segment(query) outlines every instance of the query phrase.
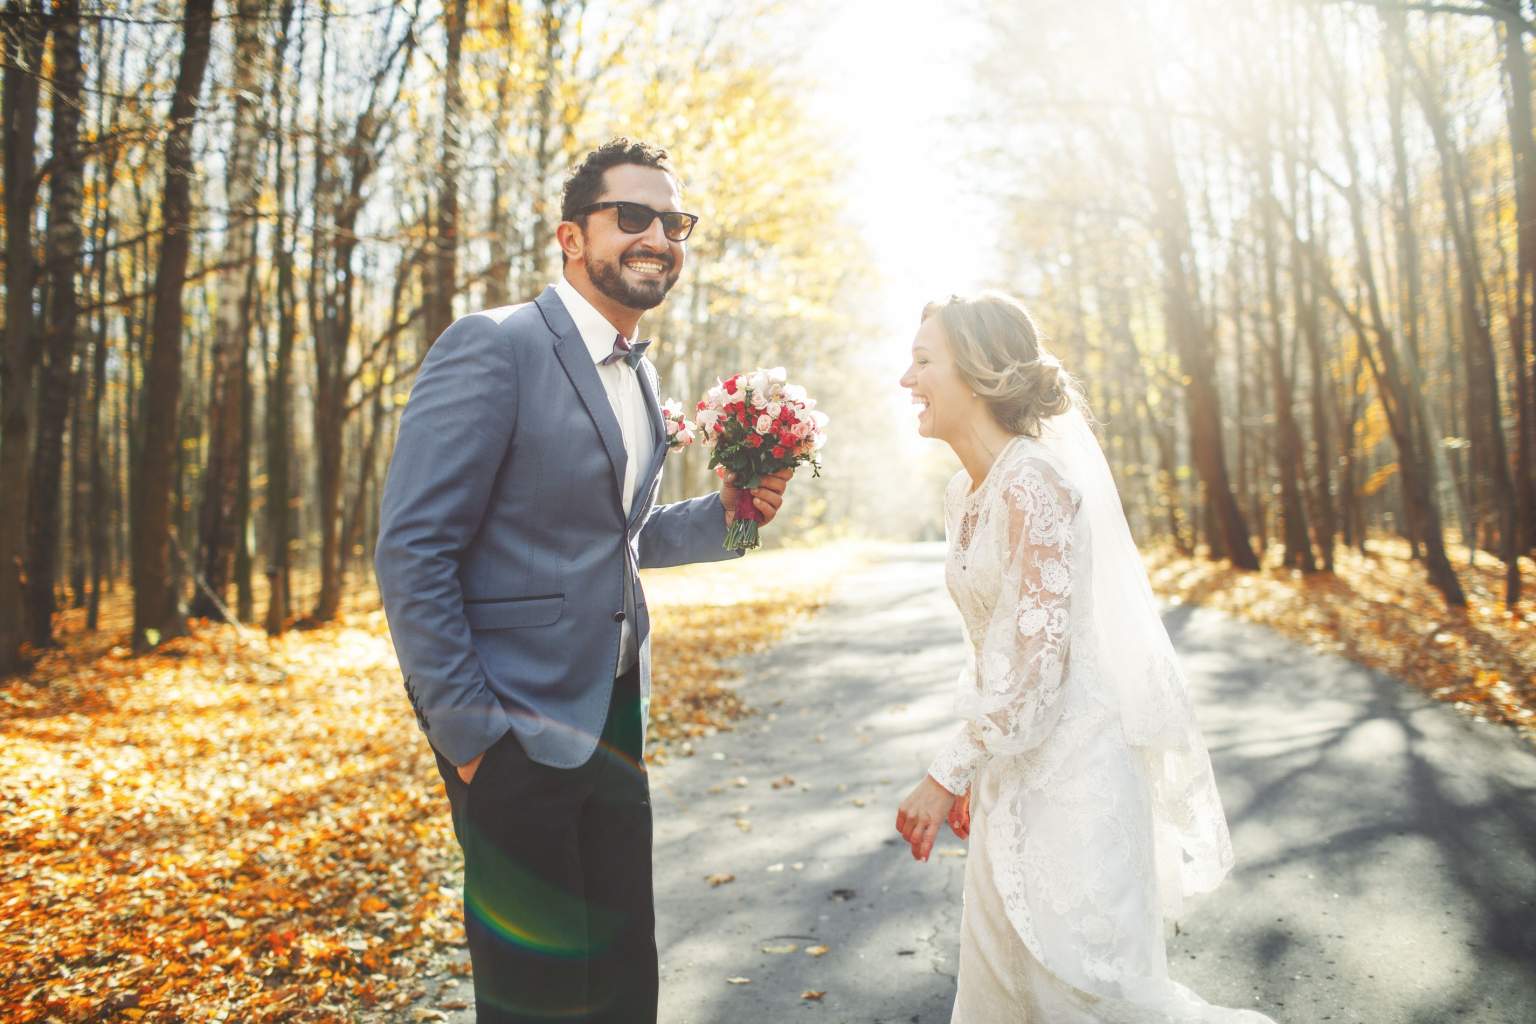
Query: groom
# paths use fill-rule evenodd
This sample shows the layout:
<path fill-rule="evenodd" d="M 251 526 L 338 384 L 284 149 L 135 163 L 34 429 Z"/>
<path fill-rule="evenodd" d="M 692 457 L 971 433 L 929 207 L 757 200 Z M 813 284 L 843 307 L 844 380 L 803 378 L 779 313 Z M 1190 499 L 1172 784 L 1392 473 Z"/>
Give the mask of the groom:
<path fill-rule="evenodd" d="M 424 360 L 403 416 L 383 498 L 375 568 L 410 702 L 435 752 L 465 860 L 465 917 L 479 1024 L 561 1020 L 632 1024 L 656 1020 L 657 970 L 651 874 L 652 823 L 643 748 L 650 680 L 649 618 L 636 570 L 732 557 L 721 545 L 738 496 L 735 488 L 669 505 L 654 505 L 666 447 L 653 370 L 636 335 L 641 314 L 659 305 L 680 274 L 695 216 L 682 212 L 679 184 L 662 149 L 620 137 L 589 153 L 566 180 L 557 235 L 564 277 L 531 303 L 465 315 L 443 333 Z M 753 490 L 754 506 L 770 522 L 782 503 L 788 472 Z"/>

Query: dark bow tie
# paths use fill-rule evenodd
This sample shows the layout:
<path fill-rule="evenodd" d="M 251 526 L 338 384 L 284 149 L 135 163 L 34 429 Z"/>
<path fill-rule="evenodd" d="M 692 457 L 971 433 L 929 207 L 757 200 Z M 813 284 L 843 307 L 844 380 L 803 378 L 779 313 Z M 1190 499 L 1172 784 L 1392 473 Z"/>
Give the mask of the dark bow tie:
<path fill-rule="evenodd" d="M 631 368 L 638 368 L 644 353 L 651 343 L 649 339 L 636 342 L 632 345 L 624 340 L 623 335 L 617 335 L 611 353 L 601 360 L 601 365 L 611 365 L 621 359 L 625 360 Z"/>

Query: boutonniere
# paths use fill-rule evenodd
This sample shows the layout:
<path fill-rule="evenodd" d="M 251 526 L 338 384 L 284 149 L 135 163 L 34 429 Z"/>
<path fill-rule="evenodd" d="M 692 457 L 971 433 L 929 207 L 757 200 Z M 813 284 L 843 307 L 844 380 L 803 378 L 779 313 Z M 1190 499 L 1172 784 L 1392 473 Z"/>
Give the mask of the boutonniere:
<path fill-rule="evenodd" d="M 681 403 L 674 399 L 668 399 L 661 404 L 661 413 L 666 431 L 667 454 L 689 447 L 695 441 L 697 429 L 695 425 L 685 417 Z"/>

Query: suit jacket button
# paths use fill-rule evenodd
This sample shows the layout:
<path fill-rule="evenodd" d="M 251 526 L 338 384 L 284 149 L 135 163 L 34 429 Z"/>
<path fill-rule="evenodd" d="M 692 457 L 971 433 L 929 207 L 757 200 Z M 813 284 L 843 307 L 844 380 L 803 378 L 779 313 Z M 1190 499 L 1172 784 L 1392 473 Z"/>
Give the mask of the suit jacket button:
<path fill-rule="evenodd" d="M 613 614 L 613 621 L 618 622 L 623 622 L 625 615 L 623 611 L 618 611 Z"/>

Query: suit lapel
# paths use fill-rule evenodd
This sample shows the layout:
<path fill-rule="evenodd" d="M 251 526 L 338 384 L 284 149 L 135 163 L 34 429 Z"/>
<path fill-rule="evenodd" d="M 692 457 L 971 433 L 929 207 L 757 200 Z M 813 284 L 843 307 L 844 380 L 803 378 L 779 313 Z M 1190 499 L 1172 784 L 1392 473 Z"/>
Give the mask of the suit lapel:
<path fill-rule="evenodd" d="M 555 353 L 595 426 L 613 469 L 616 487 L 621 493 L 627 459 L 619 425 L 590 354 L 577 328 L 552 287 L 549 287 L 535 301 L 550 328 L 556 335 Z"/>
<path fill-rule="evenodd" d="M 636 372 L 647 410 L 647 418 L 651 425 L 653 444 L 651 456 L 646 462 L 645 474 L 639 482 L 636 493 L 637 500 L 631 505 L 630 526 L 648 511 L 644 497 L 649 494 L 654 481 L 662 466 L 666 453 L 666 435 L 655 387 L 652 382 L 652 377 L 655 372 L 649 361 L 643 359 Z"/>

